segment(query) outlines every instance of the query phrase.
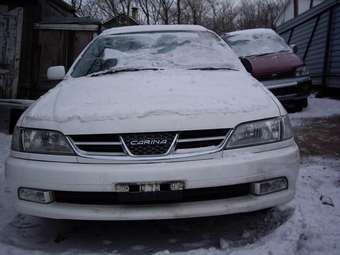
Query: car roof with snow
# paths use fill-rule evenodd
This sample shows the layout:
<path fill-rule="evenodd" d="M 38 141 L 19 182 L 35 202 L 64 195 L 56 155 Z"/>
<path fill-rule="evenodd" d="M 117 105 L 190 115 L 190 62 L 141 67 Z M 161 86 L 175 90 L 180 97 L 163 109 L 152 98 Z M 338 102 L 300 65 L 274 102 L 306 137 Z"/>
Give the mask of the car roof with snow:
<path fill-rule="evenodd" d="M 254 29 L 250 29 L 235 31 L 222 34 L 225 36 L 239 36 L 250 37 L 254 35 L 263 34 L 271 34 L 275 33 L 272 29 L 268 28 L 258 28 Z"/>
<path fill-rule="evenodd" d="M 140 25 L 136 26 L 130 26 L 113 28 L 103 31 L 101 35 L 111 35 L 118 34 L 133 33 L 148 32 L 179 31 L 209 31 L 209 30 L 201 26 L 197 25 Z"/>

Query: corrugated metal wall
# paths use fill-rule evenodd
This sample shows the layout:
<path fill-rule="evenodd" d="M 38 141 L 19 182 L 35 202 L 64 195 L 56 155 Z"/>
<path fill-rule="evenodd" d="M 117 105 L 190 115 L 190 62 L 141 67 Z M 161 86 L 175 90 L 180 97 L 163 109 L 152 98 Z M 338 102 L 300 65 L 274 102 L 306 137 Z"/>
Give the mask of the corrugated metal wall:
<path fill-rule="evenodd" d="M 330 47 L 330 55 L 329 72 L 330 74 L 328 80 L 328 86 L 333 87 L 339 87 L 340 89 L 340 4 L 333 8 L 332 25 L 332 33 Z"/>
<path fill-rule="evenodd" d="M 311 40 L 310 45 L 306 52 L 304 52 L 305 55 L 304 60 L 310 71 L 313 75 L 313 82 L 318 85 L 322 85 L 324 76 L 324 66 L 327 65 L 325 58 L 326 51 L 327 45 L 327 37 L 329 14 L 325 13 L 313 19 L 313 23 L 310 23 L 308 31 L 310 36 L 313 28 L 315 29 L 313 37 Z M 310 37 L 308 35 L 307 44 Z M 295 41 L 298 43 L 298 40 Z"/>
<path fill-rule="evenodd" d="M 319 86 L 336 87 L 340 88 L 340 1 L 332 0 L 328 0 L 318 6 L 290 21 L 278 27 L 277 32 L 290 44 L 296 44 L 298 47 L 298 55 L 304 60 L 310 71 L 313 80 L 313 84 Z"/>

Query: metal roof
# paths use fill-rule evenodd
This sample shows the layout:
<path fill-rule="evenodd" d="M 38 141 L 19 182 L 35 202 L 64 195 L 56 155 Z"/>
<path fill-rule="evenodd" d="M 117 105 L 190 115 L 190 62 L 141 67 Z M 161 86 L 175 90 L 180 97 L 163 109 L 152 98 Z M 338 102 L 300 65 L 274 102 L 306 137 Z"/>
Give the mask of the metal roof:
<path fill-rule="evenodd" d="M 43 24 L 83 24 L 87 25 L 92 24 L 100 25 L 101 24 L 100 20 L 91 18 L 92 17 L 50 17 L 47 19 L 45 19 L 38 23 Z"/>

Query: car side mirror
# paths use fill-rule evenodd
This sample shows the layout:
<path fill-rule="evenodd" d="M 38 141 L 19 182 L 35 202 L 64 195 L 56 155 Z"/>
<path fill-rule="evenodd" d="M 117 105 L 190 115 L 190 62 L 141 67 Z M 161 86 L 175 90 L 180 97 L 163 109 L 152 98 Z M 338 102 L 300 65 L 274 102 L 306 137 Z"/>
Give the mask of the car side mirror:
<path fill-rule="evenodd" d="M 239 58 L 241 62 L 245 68 L 248 73 L 252 74 L 253 70 L 251 63 L 245 58 L 239 57 L 241 58 Z"/>
<path fill-rule="evenodd" d="M 295 44 L 291 44 L 290 46 L 294 53 L 297 53 L 298 51 L 298 46 Z"/>
<path fill-rule="evenodd" d="M 47 76 L 48 80 L 60 80 L 64 79 L 64 78 L 66 74 L 65 67 L 63 66 L 51 66 L 53 67 L 49 67 L 47 71 Z"/>
<path fill-rule="evenodd" d="M 103 65 L 102 63 L 101 69 L 104 70 L 109 69 L 114 67 L 118 64 L 118 60 L 115 58 L 112 58 L 104 60 Z"/>

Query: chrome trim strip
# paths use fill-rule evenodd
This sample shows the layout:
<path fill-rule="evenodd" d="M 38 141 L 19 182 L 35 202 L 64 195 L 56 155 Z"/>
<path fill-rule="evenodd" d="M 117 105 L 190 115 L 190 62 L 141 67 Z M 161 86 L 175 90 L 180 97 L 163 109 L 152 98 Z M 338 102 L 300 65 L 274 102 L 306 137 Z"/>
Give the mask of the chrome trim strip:
<path fill-rule="evenodd" d="M 296 86 L 299 84 L 296 82 L 288 82 L 286 83 L 279 84 L 273 85 L 266 85 L 268 86 L 264 85 L 269 89 L 273 89 L 278 88 L 289 87 Z"/>
<path fill-rule="evenodd" d="M 225 136 L 217 136 L 215 137 L 205 137 L 199 138 L 183 139 L 178 139 L 178 143 L 197 142 L 202 141 L 207 141 L 220 140 L 224 140 L 225 138 Z"/>
<path fill-rule="evenodd" d="M 116 156 L 126 156 L 128 155 L 124 152 L 90 152 L 79 150 L 82 154 L 86 155 L 97 156 L 111 156 L 109 157 Z"/>
<path fill-rule="evenodd" d="M 110 153 L 111 152 L 104 153 L 106 152 L 91 152 L 80 150 L 73 141 L 70 137 L 66 136 L 66 138 L 69 144 L 73 150 L 75 152 L 76 156 L 89 157 L 96 157 L 101 156 L 108 157 L 125 156 L 125 154 L 112 152 Z"/>
<path fill-rule="evenodd" d="M 168 151 L 166 155 L 168 155 L 175 152 L 177 143 L 178 141 L 179 134 L 177 133 Z"/>
<path fill-rule="evenodd" d="M 121 142 L 72 142 L 76 145 L 122 145 Z"/>
<path fill-rule="evenodd" d="M 260 81 L 266 88 L 271 89 L 286 87 L 296 86 L 300 83 L 311 81 L 309 77 L 304 77 L 304 76 L 302 77 L 298 77 L 282 79 L 276 79 L 270 80 Z"/>
<path fill-rule="evenodd" d="M 296 93 L 292 94 L 280 95 L 276 96 L 277 98 L 282 100 L 287 99 L 298 96 L 298 95 L 299 94 Z"/>
<path fill-rule="evenodd" d="M 82 157 L 88 159 L 101 160 L 110 161 L 113 163 L 150 163 L 168 161 L 175 161 L 180 159 L 184 159 L 188 160 L 196 158 L 202 156 L 214 154 L 222 151 L 225 147 L 229 139 L 233 132 L 233 129 L 230 129 L 227 134 L 225 138 L 221 144 L 215 148 L 208 150 L 196 152 L 186 153 L 170 153 L 166 155 L 162 156 L 159 155 L 155 156 L 130 156 L 132 157 L 126 156 L 113 156 L 95 155 L 91 155 L 84 153 L 77 148 L 72 142 L 72 140 L 68 137 L 66 137 L 77 156 Z M 174 138 L 174 143 L 171 149 L 173 149 L 178 140 Z"/>

